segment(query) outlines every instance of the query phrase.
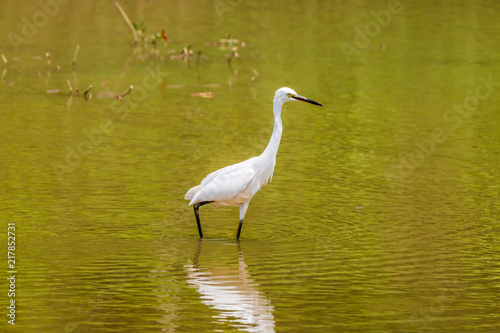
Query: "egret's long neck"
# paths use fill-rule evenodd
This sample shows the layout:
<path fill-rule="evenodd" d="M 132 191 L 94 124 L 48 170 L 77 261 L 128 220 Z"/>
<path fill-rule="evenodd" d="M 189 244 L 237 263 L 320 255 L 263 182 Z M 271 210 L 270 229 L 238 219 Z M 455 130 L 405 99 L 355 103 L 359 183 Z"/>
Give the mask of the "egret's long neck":
<path fill-rule="evenodd" d="M 262 154 L 262 156 L 268 156 L 274 159 L 277 153 L 279 147 L 283 129 L 281 119 L 281 112 L 283 104 L 283 101 L 274 98 L 273 104 L 274 122 L 274 126 L 271 138 L 266 148 Z"/>

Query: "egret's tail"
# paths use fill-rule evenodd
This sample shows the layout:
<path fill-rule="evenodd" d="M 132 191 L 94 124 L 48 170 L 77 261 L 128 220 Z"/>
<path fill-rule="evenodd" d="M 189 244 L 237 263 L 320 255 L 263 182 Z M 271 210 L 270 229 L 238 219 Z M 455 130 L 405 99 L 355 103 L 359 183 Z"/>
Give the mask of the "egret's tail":
<path fill-rule="evenodd" d="M 201 188 L 202 185 L 199 185 L 192 188 L 187 192 L 185 196 L 185 200 L 192 200 L 196 194 Z M 191 202 L 190 205 L 192 204 Z"/>

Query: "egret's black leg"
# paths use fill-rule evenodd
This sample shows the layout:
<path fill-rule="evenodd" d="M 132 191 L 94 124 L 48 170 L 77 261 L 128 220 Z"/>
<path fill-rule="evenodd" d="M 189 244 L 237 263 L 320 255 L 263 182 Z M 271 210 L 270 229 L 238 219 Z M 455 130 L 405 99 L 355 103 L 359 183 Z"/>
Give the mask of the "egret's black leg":
<path fill-rule="evenodd" d="M 238 228 L 236 236 L 236 240 L 239 240 L 243 222 L 244 217 L 248 207 L 250 200 L 246 202 L 241 204 L 240 205 L 240 219 Z"/>
<path fill-rule="evenodd" d="M 201 202 L 194 204 L 194 211 L 197 223 L 199 234 L 200 238 L 203 238 L 203 235 L 200 220 L 199 213 L 198 211 L 200 206 L 214 202 L 212 201 L 204 201 L 202 202 Z"/>
<path fill-rule="evenodd" d="M 240 220 L 236 236 L 236 240 L 239 240 L 242 227 L 243 221 L 243 219 L 240 219 Z"/>

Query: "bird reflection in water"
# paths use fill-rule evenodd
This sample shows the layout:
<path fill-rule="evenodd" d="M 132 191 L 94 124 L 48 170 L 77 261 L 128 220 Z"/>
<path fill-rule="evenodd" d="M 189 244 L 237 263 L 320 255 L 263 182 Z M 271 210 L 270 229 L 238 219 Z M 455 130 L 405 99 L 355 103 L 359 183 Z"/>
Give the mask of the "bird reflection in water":
<path fill-rule="evenodd" d="M 240 244 L 217 241 L 209 241 L 200 239 L 193 264 L 184 266 L 187 276 L 187 283 L 196 288 L 201 297 L 201 302 L 219 313 L 214 317 L 217 321 L 227 323 L 240 330 L 250 332 L 275 332 L 275 323 L 273 313 L 274 309 L 263 293 L 257 290 L 258 286 L 251 277 L 244 262 Z M 238 263 L 228 264 L 228 260 L 219 260 L 215 263 L 199 264 L 202 253 L 203 244 L 208 247 L 205 251 L 206 258 L 215 258 L 212 250 L 225 254 L 226 259 L 232 247 L 238 247 Z"/>

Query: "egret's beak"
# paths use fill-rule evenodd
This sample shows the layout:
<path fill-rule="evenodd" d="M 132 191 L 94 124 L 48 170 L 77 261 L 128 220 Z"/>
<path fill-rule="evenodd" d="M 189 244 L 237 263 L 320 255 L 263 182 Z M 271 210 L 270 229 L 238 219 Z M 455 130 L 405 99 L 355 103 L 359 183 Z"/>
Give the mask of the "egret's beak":
<path fill-rule="evenodd" d="M 323 105 L 317 102 L 312 100 L 299 95 L 293 95 L 292 97 L 297 100 L 307 102 L 315 105 L 322 106 L 323 106 Z"/>

